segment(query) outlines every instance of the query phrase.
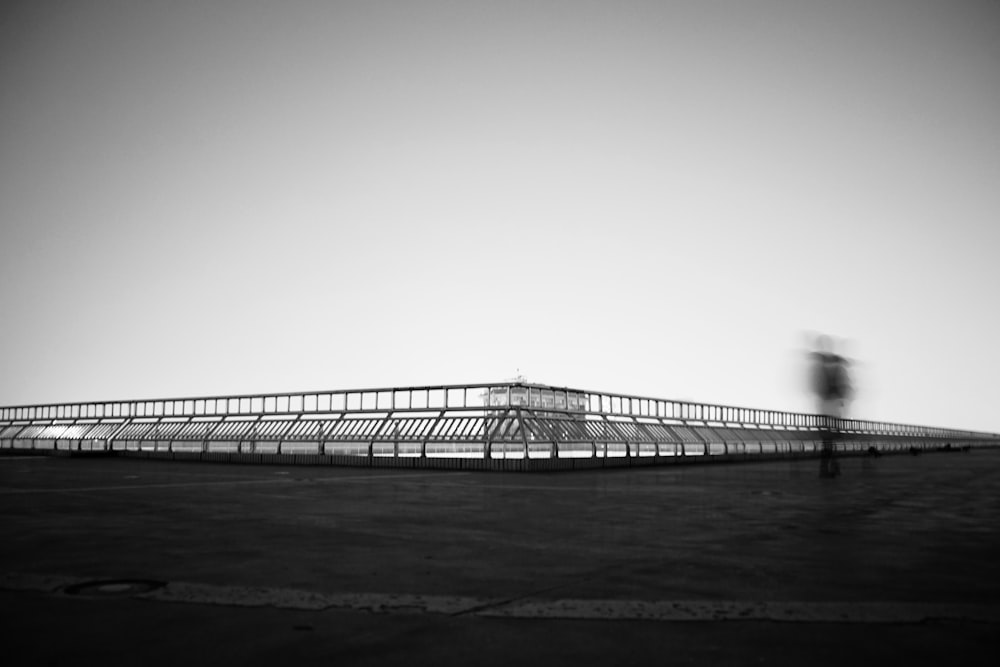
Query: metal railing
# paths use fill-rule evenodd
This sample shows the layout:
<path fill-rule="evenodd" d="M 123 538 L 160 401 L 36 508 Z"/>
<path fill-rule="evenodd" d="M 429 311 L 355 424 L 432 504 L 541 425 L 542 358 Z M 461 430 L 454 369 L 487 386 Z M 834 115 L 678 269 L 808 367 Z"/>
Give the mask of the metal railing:
<path fill-rule="evenodd" d="M 833 419 L 819 415 L 661 399 L 516 382 L 184 398 L 129 400 L 0 407 L 0 448 L 137 450 L 199 452 L 222 451 L 280 453 L 350 454 L 371 456 L 544 457 L 677 456 L 817 450 L 823 431 L 836 430 L 841 447 L 898 448 L 903 443 L 921 446 L 947 441 L 979 446 L 1000 444 L 998 434 L 855 419 Z"/>

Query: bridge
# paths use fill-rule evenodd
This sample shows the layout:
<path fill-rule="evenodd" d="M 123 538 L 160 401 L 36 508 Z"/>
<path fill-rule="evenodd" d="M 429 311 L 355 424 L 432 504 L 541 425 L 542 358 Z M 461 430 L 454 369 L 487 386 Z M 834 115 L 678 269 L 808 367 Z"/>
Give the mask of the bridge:
<path fill-rule="evenodd" d="M 220 663 L 337 662 L 342 664 L 443 665 L 537 663 L 559 666 L 601 661 L 732 663 L 766 660 L 823 665 L 879 662 L 989 664 L 1000 618 L 1000 566 L 996 526 L 1000 520 L 1000 440 L 995 434 L 778 412 L 511 383 L 72 404 L 0 408 L 0 455 L 0 482 L 6 548 L 0 550 L 0 595 L 8 652 L 42 663 L 97 662 L 137 654 L 147 665 L 176 664 L 197 655 Z M 824 434 L 836 429 L 844 474 L 832 483 L 816 478 L 814 465 Z M 970 446 L 970 454 L 862 457 L 869 447 L 889 453 L 939 449 Z M 474 470 L 577 470 L 573 475 L 487 475 Z M 723 461 L 762 461 L 755 465 L 673 465 Z M 235 465 L 190 465 L 179 460 L 226 461 Z"/>
<path fill-rule="evenodd" d="M 545 470 L 785 458 L 819 457 L 825 432 L 835 434 L 835 449 L 842 455 L 999 446 L 999 434 L 856 419 L 836 419 L 819 415 L 661 399 L 520 382 L 509 382 L 184 398 L 86 402 L 0 407 L 0 452 L 81 453 L 227 462 L 295 463 L 382 467 L 456 468 L 475 470 Z"/>

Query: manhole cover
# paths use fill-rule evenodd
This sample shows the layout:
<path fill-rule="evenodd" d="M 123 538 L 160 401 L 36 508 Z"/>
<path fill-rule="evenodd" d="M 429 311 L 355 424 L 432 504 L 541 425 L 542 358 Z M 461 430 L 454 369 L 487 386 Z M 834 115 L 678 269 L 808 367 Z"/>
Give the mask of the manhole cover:
<path fill-rule="evenodd" d="M 166 581 L 122 579 L 120 580 L 106 580 L 85 582 L 69 586 L 64 589 L 65 594 L 93 597 L 127 597 L 147 593 L 165 586 Z"/>

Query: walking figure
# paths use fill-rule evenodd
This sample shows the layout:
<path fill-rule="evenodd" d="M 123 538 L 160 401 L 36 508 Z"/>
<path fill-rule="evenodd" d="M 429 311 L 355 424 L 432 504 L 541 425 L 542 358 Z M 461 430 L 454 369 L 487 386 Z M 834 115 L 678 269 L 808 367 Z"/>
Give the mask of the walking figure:
<path fill-rule="evenodd" d="M 812 385 L 818 401 L 818 412 L 823 416 L 821 427 L 822 443 L 820 477 L 834 477 L 840 474 L 839 464 L 835 459 L 835 441 L 837 436 L 839 421 L 845 413 L 846 405 L 852 394 L 852 390 L 848 369 L 849 364 L 847 360 L 834 352 L 831 339 L 827 336 L 823 335 L 816 338 L 816 349 L 812 354 Z"/>

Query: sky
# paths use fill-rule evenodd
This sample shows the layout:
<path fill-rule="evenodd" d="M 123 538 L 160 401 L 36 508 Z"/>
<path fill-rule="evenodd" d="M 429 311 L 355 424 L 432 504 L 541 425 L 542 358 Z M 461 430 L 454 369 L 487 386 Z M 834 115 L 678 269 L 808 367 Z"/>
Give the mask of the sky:
<path fill-rule="evenodd" d="M 1000 2 L 957 0 L 602 2 L 452 2 L 54 1 L 3 2 L 0 27 L 0 405 L 484 382 L 514 378 L 572 388 L 811 413 L 804 362 L 812 331 L 831 335 L 852 363 L 856 397 L 849 414 L 858 418 L 1000 432 L 1000 307 L 1000 39 Z"/>

